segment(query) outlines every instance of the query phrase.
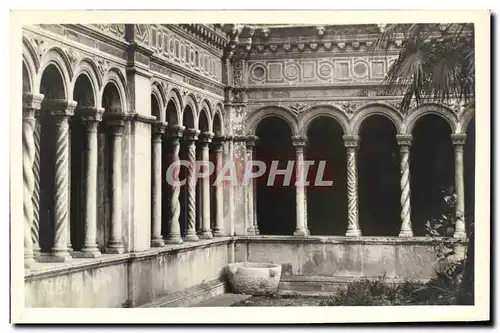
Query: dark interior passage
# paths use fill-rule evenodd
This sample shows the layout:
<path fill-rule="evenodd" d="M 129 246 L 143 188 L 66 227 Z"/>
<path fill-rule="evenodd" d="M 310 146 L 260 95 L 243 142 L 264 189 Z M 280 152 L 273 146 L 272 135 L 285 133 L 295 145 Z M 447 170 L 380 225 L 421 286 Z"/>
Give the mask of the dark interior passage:
<path fill-rule="evenodd" d="M 360 130 L 360 139 L 357 163 L 358 172 L 359 218 L 360 227 L 363 236 L 398 236 L 401 227 L 400 210 L 400 192 L 399 149 L 396 139 L 396 131 L 392 122 L 384 116 L 374 115 L 364 120 Z"/>
<path fill-rule="evenodd" d="M 449 124 L 443 119 L 436 115 L 427 115 L 418 120 L 413 131 L 413 140 L 411 150 L 411 164 L 410 168 L 411 182 L 412 227 L 415 236 L 425 236 L 427 232 L 425 227 L 426 223 L 440 217 L 444 214 L 451 218 L 454 210 L 446 201 L 447 197 L 452 196 L 454 192 L 454 153 L 450 135 L 451 131 Z M 453 234 L 452 230 L 447 233 L 444 225 L 441 234 Z"/>
<path fill-rule="evenodd" d="M 256 134 L 259 138 L 254 159 L 264 162 L 267 166 L 265 174 L 256 180 L 257 217 L 260 234 L 265 235 L 291 235 L 295 231 L 296 223 L 296 190 L 294 184 L 294 176 L 288 187 L 284 185 L 284 176 L 276 176 L 273 186 L 267 186 L 270 168 L 273 160 L 278 161 L 278 170 L 286 169 L 288 161 L 295 161 L 295 149 L 292 144 L 291 135 L 291 131 L 287 123 L 280 118 L 271 116 L 262 120 L 259 124 L 257 128 Z"/>
<path fill-rule="evenodd" d="M 468 124 L 466 132 L 467 136 L 466 143 L 464 149 L 464 164 L 465 198 L 465 206 L 466 220 L 468 226 L 474 221 L 475 205 L 475 197 L 474 193 L 475 187 L 475 118 L 472 118 Z"/>
<path fill-rule="evenodd" d="M 345 149 L 342 137 L 343 133 L 342 127 L 333 118 L 323 117 L 319 117 L 312 122 L 309 127 L 307 132 L 308 142 L 304 159 L 315 163 L 309 169 L 308 176 L 309 186 L 307 186 L 307 203 L 308 227 L 311 235 L 344 235 L 347 227 L 347 195 L 346 172 L 346 158 Z M 333 182 L 332 186 L 318 186 L 315 182 L 319 170 L 318 169 L 320 161 L 324 161 L 325 165 L 322 180 Z"/>

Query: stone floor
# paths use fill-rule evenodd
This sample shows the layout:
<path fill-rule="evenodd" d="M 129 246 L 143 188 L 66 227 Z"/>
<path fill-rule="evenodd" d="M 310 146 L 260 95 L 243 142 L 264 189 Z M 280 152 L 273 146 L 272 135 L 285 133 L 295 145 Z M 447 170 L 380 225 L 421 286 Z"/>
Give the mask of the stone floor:
<path fill-rule="evenodd" d="M 242 303 L 252 297 L 249 295 L 236 294 L 228 293 L 218 295 L 204 300 L 198 303 L 191 305 L 191 307 L 226 307 L 231 306 Z"/>

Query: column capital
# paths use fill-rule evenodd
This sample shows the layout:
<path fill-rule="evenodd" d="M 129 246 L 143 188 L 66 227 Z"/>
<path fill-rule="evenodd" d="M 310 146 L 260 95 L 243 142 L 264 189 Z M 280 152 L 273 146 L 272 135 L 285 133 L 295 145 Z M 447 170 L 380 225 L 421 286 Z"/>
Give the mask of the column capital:
<path fill-rule="evenodd" d="M 183 126 L 178 125 L 174 126 L 168 126 L 166 130 L 167 136 L 171 137 L 172 138 L 181 138 L 183 134 L 185 127 Z"/>
<path fill-rule="evenodd" d="M 50 112 L 51 115 L 57 117 L 67 117 L 72 116 L 77 105 L 78 102 L 64 99 L 54 99 L 52 100 L 44 100 L 42 104 L 42 108 Z"/>
<path fill-rule="evenodd" d="M 412 143 L 412 135 L 403 135 L 397 134 L 396 137 L 398 145 L 403 146 L 410 146 Z"/>
<path fill-rule="evenodd" d="M 453 145 L 464 145 L 466 141 L 466 134 L 451 134 L 451 138 L 453 143 Z"/>
<path fill-rule="evenodd" d="M 253 147 L 255 146 L 258 139 L 258 137 L 254 135 L 248 135 L 247 137 L 246 135 L 245 142 L 247 147 Z"/>
<path fill-rule="evenodd" d="M 227 139 L 227 136 L 221 135 L 215 135 L 212 141 L 214 145 L 221 145 L 225 142 L 230 140 Z"/>
<path fill-rule="evenodd" d="M 44 94 L 23 93 L 23 110 L 32 111 L 36 111 L 41 109 L 42 103 L 44 98 Z"/>
<path fill-rule="evenodd" d="M 168 123 L 166 122 L 157 121 L 153 123 L 153 127 L 152 130 L 153 134 L 160 134 L 160 135 L 165 133 L 168 125 Z"/>
<path fill-rule="evenodd" d="M 188 142 L 193 142 L 197 140 L 200 134 L 200 131 L 192 128 L 189 128 L 184 130 L 184 140 Z"/>
<path fill-rule="evenodd" d="M 98 122 L 102 121 L 104 112 L 105 110 L 104 108 L 92 107 L 86 107 L 82 108 L 78 108 L 76 112 L 77 115 L 81 117 L 82 120 L 87 121 L 91 121 Z"/>
<path fill-rule="evenodd" d="M 357 147 L 359 143 L 359 136 L 355 135 L 343 135 L 343 138 L 345 147 Z"/>
<path fill-rule="evenodd" d="M 296 147 L 303 147 L 307 145 L 307 137 L 301 136 L 293 136 L 292 139 L 293 145 Z"/>
<path fill-rule="evenodd" d="M 210 132 L 202 132 L 199 139 L 200 141 L 201 142 L 206 144 L 211 142 L 213 137 L 214 137 L 214 133 Z"/>

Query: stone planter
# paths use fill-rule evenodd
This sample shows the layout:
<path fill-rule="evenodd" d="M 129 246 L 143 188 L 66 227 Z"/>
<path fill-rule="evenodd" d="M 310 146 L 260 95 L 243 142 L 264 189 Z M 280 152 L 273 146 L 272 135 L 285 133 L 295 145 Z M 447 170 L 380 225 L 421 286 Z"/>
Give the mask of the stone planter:
<path fill-rule="evenodd" d="M 272 295 L 277 292 L 281 276 L 281 265 L 269 263 L 239 262 L 229 264 L 227 270 L 228 280 L 233 292 L 242 294 L 253 295 Z"/>

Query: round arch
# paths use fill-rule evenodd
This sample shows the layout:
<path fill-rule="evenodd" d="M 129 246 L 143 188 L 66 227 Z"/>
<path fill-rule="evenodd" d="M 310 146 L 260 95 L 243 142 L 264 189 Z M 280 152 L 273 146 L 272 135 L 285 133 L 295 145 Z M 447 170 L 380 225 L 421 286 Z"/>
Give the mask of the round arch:
<path fill-rule="evenodd" d="M 403 117 L 396 109 L 389 105 L 382 103 L 376 102 L 378 103 L 369 103 L 362 106 L 355 111 L 353 116 L 351 120 L 351 124 L 352 134 L 359 135 L 359 130 L 364 120 L 373 115 L 381 115 L 387 117 L 393 124 L 396 130 L 397 135 L 398 134 L 402 133 L 403 125 Z"/>
<path fill-rule="evenodd" d="M 121 113 L 125 114 L 128 113 L 128 96 L 127 92 L 125 88 L 126 87 L 126 83 L 125 79 L 119 69 L 115 68 L 111 68 L 111 69 L 107 71 L 103 78 L 103 82 L 100 93 L 101 99 L 101 106 L 102 104 L 102 100 L 104 96 L 104 91 L 106 87 L 109 83 L 113 84 L 116 88 L 118 92 L 120 100 L 121 108 Z"/>
<path fill-rule="evenodd" d="M 433 103 L 427 103 L 417 107 L 409 111 L 409 115 L 404 121 L 402 134 L 411 134 L 418 120 L 425 115 L 430 114 L 438 115 L 444 119 L 449 125 L 452 133 L 457 133 L 458 126 L 457 125 L 457 119 L 455 113 L 449 108 L 441 104 Z"/>
<path fill-rule="evenodd" d="M 181 125 L 182 120 L 182 115 L 183 105 L 181 95 L 177 88 L 173 87 L 174 88 L 170 89 L 165 98 L 166 110 L 165 108 L 166 117 L 166 121 L 169 122 L 169 126 L 173 126 L 175 119 L 175 125 Z M 175 118 L 170 114 L 175 112 Z"/>
<path fill-rule="evenodd" d="M 297 136 L 300 132 L 298 122 L 296 117 L 294 113 L 285 107 L 272 105 L 274 106 L 266 106 L 258 109 L 254 111 L 246 117 L 244 121 L 246 133 L 254 135 L 258 125 L 262 120 L 268 117 L 274 116 L 283 119 L 289 126 L 293 136 Z"/>
<path fill-rule="evenodd" d="M 192 93 L 188 93 L 185 98 L 184 101 L 183 106 L 183 110 L 185 110 L 188 105 L 190 106 L 194 113 L 196 119 L 200 109 L 195 97 Z"/>
<path fill-rule="evenodd" d="M 460 124 L 459 133 L 461 133 L 466 134 L 467 128 L 472 118 L 473 119 L 475 115 L 474 109 L 471 108 L 464 112 L 460 119 Z"/>
<path fill-rule="evenodd" d="M 72 100 L 72 92 L 70 88 L 70 82 L 73 74 L 69 60 L 65 54 L 61 49 L 57 48 L 51 48 L 43 57 L 40 63 L 40 67 L 37 78 L 35 81 L 36 83 L 35 90 L 40 91 L 41 87 L 42 78 L 46 68 L 51 65 L 55 67 L 59 73 L 61 77 L 63 88 L 64 99 Z"/>
<path fill-rule="evenodd" d="M 301 131 L 301 136 L 306 136 L 309 128 L 312 122 L 317 118 L 323 116 L 327 117 L 332 118 L 342 127 L 344 134 L 349 134 L 349 121 L 345 113 L 338 107 L 332 105 L 326 104 L 319 104 L 311 107 L 305 112 L 304 112 L 302 117 L 299 118 L 299 124 Z"/>
<path fill-rule="evenodd" d="M 218 103 L 215 108 L 214 111 L 214 115 L 212 123 L 212 127 L 214 132 L 216 131 L 216 119 L 218 119 L 218 124 L 220 127 L 220 135 L 224 135 L 225 131 L 223 115 L 222 108 L 222 106 Z"/>
<path fill-rule="evenodd" d="M 87 58 L 83 58 L 78 64 L 75 69 L 75 74 L 71 83 L 71 90 L 74 94 L 74 91 L 77 81 L 81 75 L 85 75 L 91 84 L 92 88 L 93 99 L 96 107 L 101 107 L 100 102 L 99 93 L 101 89 L 102 81 L 97 73 L 97 69 L 93 61 Z"/>
<path fill-rule="evenodd" d="M 26 75 L 28 80 L 27 87 L 29 88 L 29 92 L 39 91 L 39 88 L 35 87 L 35 81 L 37 70 L 38 72 L 39 64 L 38 59 L 31 43 L 23 36 L 23 51 L 22 49 L 23 65 L 26 70 Z M 24 76 L 25 73 L 23 73 L 23 79 L 25 79 Z M 23 88 L 25 84 L 23 81 Z"/>
<path fill-rule="evenodd" d="M 165 96 L 162 92 L 161 85 L 159 82 L 153 80 L 151 88 L 151 93 L 155 98 L 158 104 L 159 114 L 160 119 L 156 120 L 159 121 L 165 122 L 166 120 L 165 108 L 166 108 Z M 152 110 L 152 105 L 151 108 Z"/>
<path fill-rule="evenodd" d="M 206 105 L 202 104 L 202 106 L 199 113 L 198 112 L 197 127 L 199 129 L 201 129 L 201 120 L 202 114 L 204 114 L 206 118 L 207 121 L 208 131 L 211 132 L 213 131 L 213 118 L 212 118 L 210 109 L 209 108 L 208 110 Z"/>

